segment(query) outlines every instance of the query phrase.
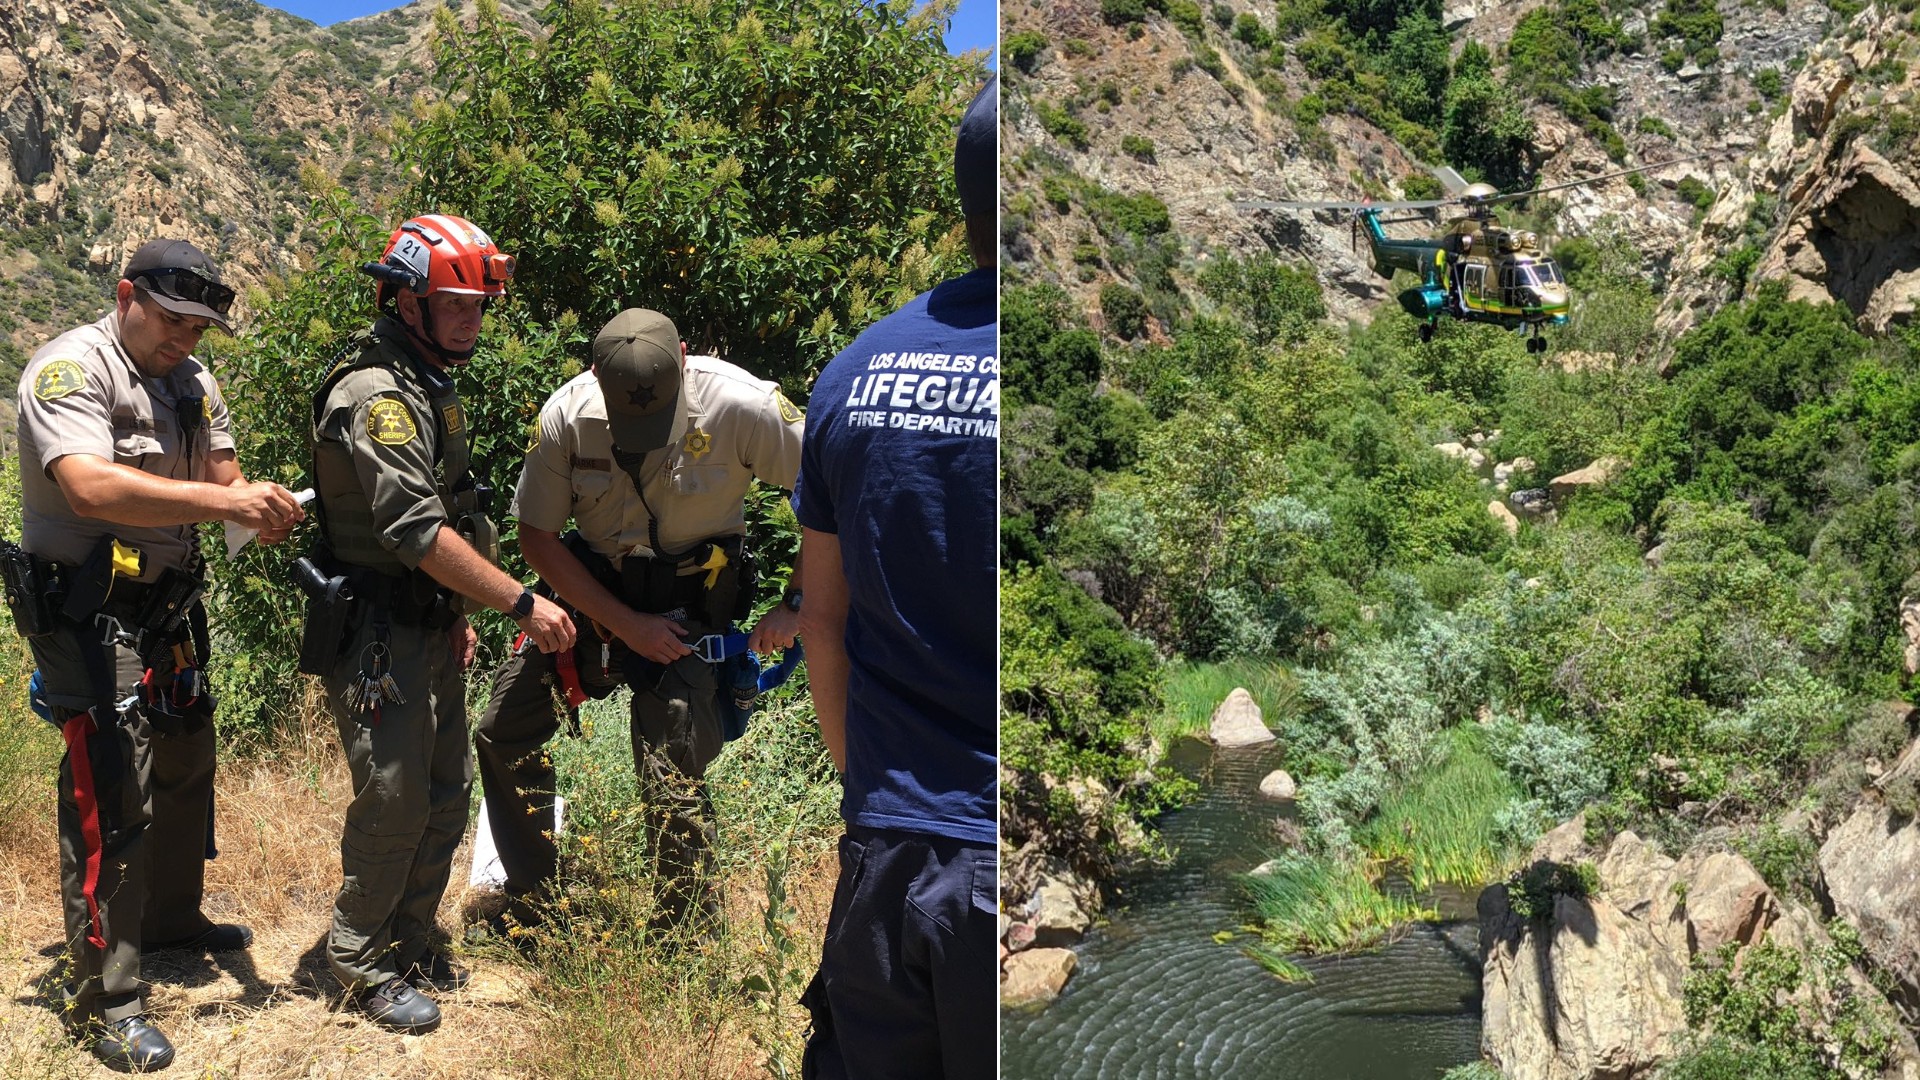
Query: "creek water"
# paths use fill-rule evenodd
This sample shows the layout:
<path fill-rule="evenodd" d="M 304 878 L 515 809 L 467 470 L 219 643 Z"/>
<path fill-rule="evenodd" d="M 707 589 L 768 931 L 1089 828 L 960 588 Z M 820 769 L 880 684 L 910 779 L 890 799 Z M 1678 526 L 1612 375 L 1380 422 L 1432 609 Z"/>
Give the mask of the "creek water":
<path fill-rule="evenodd" d="M 1281 763 L 1277 746 L 1219 751 L 1193 740 L 1180 740 L 1172 763 L 1203 786 L 1199 799 L 1160 821 L 1162 833 L 1178 850 L 1172 865 L 1122 881 L 1119 907 L 1078 947 L 1079 966 L 1061 997 L 1041 1011 L 1002 1014 L 1002 1080 L 1172 1080 L 1176 1078 L 1270 1078 L 1274 1080 L 1434 1080 L 1452 1066 L 1477 1059 L 1480 1028 L 1480 974 L 1472 894 L 1442 891 L 1427 902 L 1442 912 L 1442 922 L 1415 925 L 1402 939 L 1373 954 L 1303 960 L 1314 981 L 1289 985 L 1269 974 L 1239 948 L 1249 935 L 1218 945 L 1213 935 L 1249 923 L 1253 912 L 1236 879 L 1275 853 L 1274 822 L 1282 812 L 1258 795 L 1259 780 Z"/>

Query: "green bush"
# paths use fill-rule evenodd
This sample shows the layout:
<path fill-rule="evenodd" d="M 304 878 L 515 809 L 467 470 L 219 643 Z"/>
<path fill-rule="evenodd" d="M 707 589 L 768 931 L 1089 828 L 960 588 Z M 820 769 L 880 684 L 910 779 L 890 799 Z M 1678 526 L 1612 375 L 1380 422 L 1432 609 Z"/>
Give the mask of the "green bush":
<path fill-rule="evenodd" d="M 1684 38 L 1687 54 L 1694 55 L 1717 44 L 1723 32 L 1724 24 L 1714 0 L 1667 0 L 1664 8 L 1654 20 L 1652 30 L 1656 35 Z"/>
<path fill-rule="evenodd" d="M 1725 946 L 1717 955 L 1699 957 L 1683 988 L 1688 1025 L 1696 1030 L 1711 1030 L 1726 1043 L 1708 1053 L 1751 1063 L 1766 1062 L 1764 1075 L 1818 1077 L 1834 1075 L 1874 1075 L 1895 1055 L 1896 1021 L 1882 1001 L 1853 992 L 1846 974 L 1851 962 L 1845 947 L 1849 939 L 1838 921 L 1830 928 L 1835 940 L 1806 955 L 1768 939 L 1744 951 L 1738 964 L 1733 963 L 1736 945 Z"/>
<path fill-rule="evenodd" d="M 1033 30 L 1021 30 L 1008 35 L 1001 44 L 1008 62 L 1023 72 L 1031 74 L 1038 65 L 1042 53 L 1049 43 L 1045 35 Z"/>
<path fill-rule="evenodd" d="M 1099 305 L 1109 331 L 1122 339 L 1130 340 L 1140 335 L 1144 331 L 1148 313 L 1145 301 L 1137 291 L 1117 282 L 1113 282 L 1102 287 L 1099 296 Z"/>
<path fill-rule="evenodd" d="M 1123 153 L 1144 161 L 1153 161 L 1155 156 L 1155 144 L 1151 138 L 1132 133 L 1122 136 L 1121 147 Z"/>
<path fill-rule="evenodd" d="M 858 330 L 944 277 L 971 267 L 951 177 L 953 131 L 983 72 L 946 54 L 938 15 L 897 4 L 848 7 L 827 1 L 724 0 L 704 8 L 555 6 L 553 23 L 536 37 L 484 3 L 471 30 L 443 9 L 436 14 L 434 84 L 442 102 L 395 126 L 395 168 L 415 176 L 402 206 L 454 208 L 479 223 L 520 260 L 515 290 L 532 318 L 549 324 L 570 310 L 592 329 L 637 297 L 670 314 L 689 344 L 783 381 L 792 395 Z"/>
<path fill-rule="evenodd" d="M 1704 211 L 1711 207 L 1716 198 L 1715 191 L 1693 175 L 1681 178 L 1676 188 L 1676 193 L 1682 200 L 1691 204 L 1698 210 Z"/>
<path fill-rule="evenodd" d="M 1120 25 L 1144 22 L 1148 6 L 1145 0 L 1101 0 L 1101 14 L 1109 24 Z"/>
<path fill-rule="evenodd" d="M 1104 881 L 1128 854 L 1121 844 L 1132 823 L 1145 820 L 1191 794 L 1191 782 L 1143 775 L 1141 760 L 1145 753 L 1151 716 L 1158 710 L 1159 661 L 1150 646 L 1129 634 L 1111 612 L 1049 567 L 1002 574 L 1001 763 L 1001 835 L 1009 844 L 1045 843 L 1046 853 Z M 1092 810 L 1067 795 L 1066 780 L 1094 780 L 1116 797 L 1102 809 Z"/>
<path fill-rule="evenodd" d="M 1255 50 L 1266 50 L 1272 46 L 1272 35 L 1260 22 L 1255 14 L 1242 12 L 1233 21 L 1232 33 L 1235 39 Z"/>
<path fill-rule="evenodd" d="M 1562 896 L 1575 900 L 1584 900 L 1596 894 L 1600 887 L 1597 868 L 1590 862 L 1569 864 L 1540 860 L 1513 874 L 1506 882 L 1510 909 L 1522 918 L 1539 921 L 1551 918 L 1558 898 Z"/>
<path fill-rule="evenodd" d="M 1087 126 L 1067 108 L 1042 101 L 1036 101 L 1033 106 L 1036 114 L 1040 119 L 1043 129 L 1049 134 L 1078 150 L 1086 150 L 1090 145 Z"/>

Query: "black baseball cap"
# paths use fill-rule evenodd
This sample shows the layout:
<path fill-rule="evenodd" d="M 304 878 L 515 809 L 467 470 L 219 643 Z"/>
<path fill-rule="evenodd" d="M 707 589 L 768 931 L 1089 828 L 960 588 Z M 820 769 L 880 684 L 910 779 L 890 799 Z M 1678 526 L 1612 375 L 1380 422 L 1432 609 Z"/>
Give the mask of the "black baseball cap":
<path fill-rule="evenodd" d="M 986 83 L 971 102 L 960 123 L 954 158 L 954 172 L 964 216 L 969 219 L 996 215 L 998 186 L 998 125 L 997 118 L 998 88 L 996 75 Z"/>
<path fill-rule="evenodd" d="M 680 337 L 674 324 L 666 316 L 648 309 L 630 308 L 621 312 L 598 333 L 592 347 L 593 366 L 603 395 L 612 441 L 619 450 L 645 453 L 671 444 L 679 410 L 682 379 Z"/>
<path fill-rule="evenodd" d="M 160 306 L 176 314 L 210 319 L 230 333 L 232 328 L 228 315 L 236 295 L 233 289 L 223 283 L 212 260 L 192 243 L 181 239 L 154 239 L 141 246 L 128 261 L 122 277 L 138 285 Z"/>

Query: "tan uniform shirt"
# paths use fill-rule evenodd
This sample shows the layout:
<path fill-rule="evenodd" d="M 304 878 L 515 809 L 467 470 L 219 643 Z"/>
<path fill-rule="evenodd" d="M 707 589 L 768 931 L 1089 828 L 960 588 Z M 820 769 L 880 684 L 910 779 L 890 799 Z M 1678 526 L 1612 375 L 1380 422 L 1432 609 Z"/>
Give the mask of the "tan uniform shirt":
<path fill-rule="evenodd" d="M 389 318 L 375 325 L 375 336 L 361 343 L 362 354 L 341 361 L 353 363 L 371 350 L 374 361 L 343 374 L 317 405 L 314 435 L 316 483 L 326 535 L 334 555 L 345 562 L 397 575 L 416 568 L 442 526 L 452 524 L 457 512 L 451 484 L 467 473 L 468 451 L 464 412 L 452 378 L 403 347 L 404 328 Z"/>
<path fill-rule="evenodd" d="M 142 581 L 152 581 L 164 568 L 184 566 L 195 547 L 194 526 L 138 527 L 78 515 L 48 470 L 57 459 L 80 453 L 170 479 L 206 481 L 210 452 L 234 449 L 227 407 L 211 374 L 191 355 L 164 379 L 143 377 L 121 346 L 117 310 L 95 323 L 62 333 L 35 353 L 24 370 L 18 392 L 19 450 L 23 511 L 23 548 L 41 557 L 69 565 L 81 564 L 102 535 L 110 534 L 147 555 Z M 202 397 L 203 426 L 186 439 L 177 414 L 181 401 Z"/>
<path fill-rule="evenodd" d="M 798 474 L 804 418 L 771 381 L 758 379 L 739 367 L 713 357 L 690 356 L 683 384 L 684 432 L 674 444 L 649 454 L 642 468 L 644 501 L 636 496 L 631 479 L 616 462 L 599 383 L 589 370 L 558 389 L 542 408 L 536 441 L 528 450 L 512 511 L 527 527 L 561 532 L 570 516 L 591 549 L 618 564 L 627 553 L 649 555 L 649 509 L 657 516 L 660 544 L 673 553 L 707 538 L 744 534 L 744 500 L 754 478 L 791 490 Z"/>

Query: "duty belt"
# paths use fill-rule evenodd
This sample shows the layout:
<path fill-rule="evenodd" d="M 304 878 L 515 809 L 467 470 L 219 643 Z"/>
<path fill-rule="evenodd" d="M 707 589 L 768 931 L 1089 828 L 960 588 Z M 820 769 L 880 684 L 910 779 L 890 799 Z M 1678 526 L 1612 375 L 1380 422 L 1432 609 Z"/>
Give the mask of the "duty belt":
<path fill-rule="evenodd" d="M 396 625 L 434 629 L 446 629 L 452 625 L 456 616 L 451 592 L 422 572 L 411 571 L 401 575 L 388 574 L 372 568 L 341 563 L 336 571 L 348 580 L 358 601 L 376 611 L 385 613 Z"/>

